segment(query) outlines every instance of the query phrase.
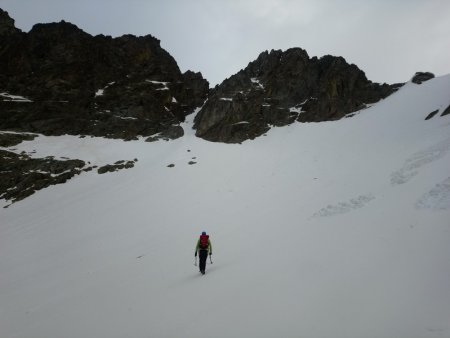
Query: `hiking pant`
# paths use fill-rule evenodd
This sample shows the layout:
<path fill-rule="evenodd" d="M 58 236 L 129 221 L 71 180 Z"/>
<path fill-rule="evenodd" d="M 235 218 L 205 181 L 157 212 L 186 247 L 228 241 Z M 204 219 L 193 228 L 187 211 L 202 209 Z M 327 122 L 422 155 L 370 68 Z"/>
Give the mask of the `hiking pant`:
<path fill-rule="evenodd" d="M 208 250 L 200 249 L 199 252 L 199 268 L 201 272 L 204 272 L 206 267 L 206 262 L 208 254 Z"/>

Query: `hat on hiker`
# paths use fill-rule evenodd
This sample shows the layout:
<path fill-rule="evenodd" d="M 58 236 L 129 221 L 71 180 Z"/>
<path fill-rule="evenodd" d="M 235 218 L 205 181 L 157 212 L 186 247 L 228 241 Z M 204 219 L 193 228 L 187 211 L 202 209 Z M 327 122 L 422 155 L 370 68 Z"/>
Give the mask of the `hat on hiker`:
<path fill-rule="evenodd" d="M 204 231 L 203 230 L 202 235 L 206 235 L 206 232 Z"/>

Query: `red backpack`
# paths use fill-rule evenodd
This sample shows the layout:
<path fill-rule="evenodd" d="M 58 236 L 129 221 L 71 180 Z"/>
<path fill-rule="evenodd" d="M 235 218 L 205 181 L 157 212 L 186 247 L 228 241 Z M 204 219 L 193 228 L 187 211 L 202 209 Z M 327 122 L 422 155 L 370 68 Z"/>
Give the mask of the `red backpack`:
<path fill-rule="evenodd" d="M 201 235 L 199 241 L 199 247 L 202 249 L 207 249 L 208 247 L 209 235 Z"/>

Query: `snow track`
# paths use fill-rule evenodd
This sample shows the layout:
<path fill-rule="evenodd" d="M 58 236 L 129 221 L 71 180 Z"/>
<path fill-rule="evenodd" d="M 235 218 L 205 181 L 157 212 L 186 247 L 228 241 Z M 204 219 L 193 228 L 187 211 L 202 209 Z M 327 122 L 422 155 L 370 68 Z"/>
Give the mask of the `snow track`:
<path fill-rule="evenodd" d="M 416 204 L 416 208 L 421 209 L 446 210 L 450 210 L 450 177 L 442 182 L 434 186 L 430 191 L 425 194 L 418 200 Z"/>
<path fill-rule="evenodd" d="M 447 139 L 434 145 L 423 151 L 419 151 L 405 161 L 405 163 L 401 169 L 393 173 L 391 177 L 391 184 L 394 185 L 403 184 L 407 182 L 412 178 L 418 174 L 420 169 L 425 166 L 446 156 L 450 148 L 450 138 Z"/>

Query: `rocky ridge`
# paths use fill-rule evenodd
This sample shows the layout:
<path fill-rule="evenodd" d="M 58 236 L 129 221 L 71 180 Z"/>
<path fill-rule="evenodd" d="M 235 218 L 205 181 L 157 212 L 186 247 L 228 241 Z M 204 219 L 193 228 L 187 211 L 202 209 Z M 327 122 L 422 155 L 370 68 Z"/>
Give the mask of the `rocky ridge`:
<path fill-rule="evenodd" d="M 284 51 L 274 50 L 261 53 L 258 58 L 241 71 L 227 79 L 215 88 L 196 118 L 195 127 L 197 136 L 213 141 L 234 143 L 257 137 L 269 130 L 271 126 L 284 126 L 295 121 L 304 122 L 319 122 L 339 119 L 389 95 L 399 88 L 401 84 L 391 85 L 374 83 L 368 80 L 363 72 L 357 66 L 348 64 L 342 57 L 327 56 L 310 58 L 305 50 L 297 47 Z"/>
<path fill-rule="evenodd" d="M 151 35 L 140 37 L 126 35 L 116 38 L 101 35 L 92 36 L 70 23 L 63 21 L 58 23 L 36 24 L 27 34 L 14 27 L 14 20 L 9 17 L 8 13 L 0 9 L 0 129 L 41 133 L 48 135 L 59 135 L 63 134 L 100 136 L 114 138 L 133 139 L 139 136 L 172 139 L 184 135 L 179 123 L 206 99 L 209 89 L 208 83 L 201 74 L 190 71 L 182 73 L 173 57 L 160 47 L 160 41 Z"/>

